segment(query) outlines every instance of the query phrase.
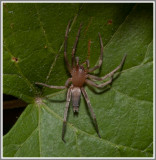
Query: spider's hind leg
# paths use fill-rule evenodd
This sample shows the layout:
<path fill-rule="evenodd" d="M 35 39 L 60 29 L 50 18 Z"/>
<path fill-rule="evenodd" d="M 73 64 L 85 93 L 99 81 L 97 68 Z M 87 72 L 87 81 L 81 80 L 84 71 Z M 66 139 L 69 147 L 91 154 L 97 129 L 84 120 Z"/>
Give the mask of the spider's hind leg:
<path fill-rule="evenodd" d="M 96 119 L 96 116 L 91 106 L 91 104 L 87 94 L 84 88 L 82 86 L 81 90 L 87 103 L 89 109 L 91 113 L 91 115 L 93 119 L 97 133 L 100 138 L 101 138 L 99 131 L 98 126 Z"/>
<path fill-rule="evenodd" d="M 101 48 L 101 54 L 99 60 L 99 64 L 95 66 L 94 67 L 89 69 L 88 72 L 92 72 L 97 69 L 101 67 L 103 60 L 103 44 L 102 39 L 100 34 L 99 32 L 99 36 Z"/>
<path fill-rule="evenodd" d="M 64 113 L 63 127 L 62 130 L 62 140 L 65 142 L 64 138 L 66 126 L 67 116 L 70 103 L 71 97 L 71 88 L 69 88 L 67 94 L 66 105 Z"/>

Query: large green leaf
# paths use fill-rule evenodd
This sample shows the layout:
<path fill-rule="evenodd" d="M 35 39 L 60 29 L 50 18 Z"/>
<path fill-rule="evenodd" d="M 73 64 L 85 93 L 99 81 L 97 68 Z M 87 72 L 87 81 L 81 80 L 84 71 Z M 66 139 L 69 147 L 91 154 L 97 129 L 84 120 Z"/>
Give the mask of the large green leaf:
<path fill-rule="evenodd" d="M 153 8 L 152 4 L 120 4 L 34 4 L 23 4 L 5 4 L 3 10 L 4 38 L 3 70 L 4 68 L 3 85 L 4 93 L 12 95 L 24 100 L 29 104 L 9 133 L 4 136 L 3 147 L 4 157 L 37 157 L 41 156 L 46 157 L 78 157 L 153 157 L 153 69 L 153 43 L 152 20 Z M 103 40 L 104 48 L 104 56 L 102 68 L 95 74 L 102 76 L 114 69 L 120 62 L 126 52 L 127 57 L 121 74 L 115 76 L 111 87 L 101 90 L 85 87 L 97 118 L 102 139 L 97 136 L 93 122 L 83 97 L 81 99 L 79 114 L 78 116 L 74 115 L 70 106 L 66 133 L 65 135 L 66 143 L 61 140 L 61 134 L 66 95 L 66 90 L 60 91 L 53 89 L 36 87 L 35 82 L 41 82 L 53 85 L 64 85 L 67 78 L 70 76 L 65 65 L 63 55 L 63 45 L 65 30 L 70 19 L 72 22 L 69 35 L 68 46 L 68 58 L 71 59 L 71 52 L 80 23 L 82 22 L 83 26 L 80 37 L 76 55 L 80 57 L 81 63 L 87 58 L 88 42 L 91 39 L 91 48 L 90 63 L 91 67 L 96 64 L 100 53 L 100 45 L 98 35 L 100 31 Z"/>

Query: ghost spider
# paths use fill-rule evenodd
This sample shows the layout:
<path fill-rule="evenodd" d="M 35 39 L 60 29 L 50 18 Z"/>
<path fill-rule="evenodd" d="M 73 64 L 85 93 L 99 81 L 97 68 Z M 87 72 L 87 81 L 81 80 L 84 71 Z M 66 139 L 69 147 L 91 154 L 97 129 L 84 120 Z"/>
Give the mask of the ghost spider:
<path fill-rule="evenodd" d="M 67 66 L 67 68 L 70 73 L 72 78 L 70 78 L 66 81 L 65 86 L 53 86 L 42 83 L 36 82 L 35 84 L 44 86 L 49 88 L 62 89 L 68 88 L 66 101 L 66 105 L 64 114 L 64 118 L 62 132 L 62 140 L 65 142 L 64 138 L 66 125 L 67 115 L 70 103 L 71 97 L 72 97 L 73 112 L 78 112 L 80 102 L 81 92 L 82 92 L 92 116 L 97 133 L 100 138 L 101 138 L 98 127 L 95 114 L 91 106 L 91 104 L 87 94 L 83 86 L 86 84 L 94 87 L 101 88 L 102 88 L 112 82 L 114 73 L 120 69 L 125 61 L 126 55 L 123 58 L 119 66 L 118 66 L 112 71 L 103 77 L 99 77 L 92 75 L 88 74 L 101 67 L 103 60 L 103 44 L 102 39 L 100 33 L 99 34 L 100 43 L 101 47 L 101 54 L 97 65 L 92 68 L 89 67 L 89 61 L 88 59 L 83 63 L 80 65 L 79 62 L 79 58 L 74 56 L 79 37 L 81 28 L 82 25 L 80 25 L 75 42 L 75 43 L 72 50 L 72 65 L 69 64 L 66 53 L 67 47 L 67 39 L 69 30 L 70 22 L 69 23 L 67 27 L 65 35 L 64 48 L 64 54 L 65 62 Z M 105 78 L 110 78 L 109 80 L 101 84 L 97 84 L 94 82 L 92 81 L 101 81 L 107 79 Z M 86 69 L 82 66 L 85 64 L 86 64 L 87 68 Z M 70 86 L 68 85 L 71 83 L 72 83 Z"/>

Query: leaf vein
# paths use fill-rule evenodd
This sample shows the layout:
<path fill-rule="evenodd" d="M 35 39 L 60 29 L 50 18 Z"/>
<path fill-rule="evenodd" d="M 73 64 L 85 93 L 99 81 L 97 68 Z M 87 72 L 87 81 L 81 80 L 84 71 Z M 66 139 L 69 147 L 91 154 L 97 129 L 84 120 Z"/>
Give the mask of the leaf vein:
<path fill-rule="evenodd" d="M 126 94 L 121 92 L 116 89 L 112 87 L 111 89 L 118 93 L 123 95 L 133 100 L 138 101 L 145 102 L 150 104 L 154 104 L 150 101 L 137 99 Z"/>
<path fill-rule="evenodd" d="M 42 23 L 41 19 L 38 7 L 37 8 L 37 4 L 33 4 L 35 5 L 35 7 L 37 14 L 38 17 L 37 18 L 39 22 L 39 24 L 45 38 L 46 44 L 47 45 L 48 45 L 50 50 L 52 53 L 56 53 L 52 47 L 50 46 L 49 45 L 49 41 L 45 30 L 43 26 L 43 21 Z"/>
<path fill-rule="evenodd" d="M 81 154 L 80 147 L 79 149 L 78 141 L 77 132 L 75 130 L 74 134 L 75 133 L 76 144 L 79 155 L 79 157 L 83 157 Z"/>
<path fill-rule="evenodd" d="M 151 41 L 148 45 L 146 50 L 144 58 L 141 64 L 145 64 L 146 60 L 145 62 L 146 59 L 149 47 L 153 41 L 152 39 Z"/>
<path fill-rule="evenodd" d="M 15 151 L 14 158 L 17 153 L 27 141 L 31 138 L 38 128 L 38 126 L 37 126 L 26 139 L 23 143 L 19 144 L 20 146 L 16 152 Z"/>
<path fill-rule="evenodd" d="M 90 134 L 85 131 L 82 130 L 76 127 L 71 123 L 67 122 L 67 125 L 75 131 L 76 129 L 76 131 L 80 131 L 82 133 L 87 134 L 87 135 L 95 138 L 98 139 L 98 140 L 108 144 L 114 147 L 115 148 L 129 149 L 134 150 L 141 152 L 143 152 L 151 154 L 152 153 L 146 152 L 143 150 L 142 150 L 135 148 L 131 147 L 118 144 L 116 144 L 110 141 L 103 138 L 100 138 Z M 63 118 L 62 118 L 56 113 L 51 109 L 44 103 L 44 106 L 43 106 L 45 109 L 46 110 L 57 118 L 63 122 Z"/>
<path fill-rule="evenodd" d="M 151 148 L 151 146 L 153 143 L 153 141 L 142 151 L 146 152 L 146 151 L 150 146 Z"/>
<path fill-rule="evenodd" d="M 145 64 L 142 64 L 142 63 L 138 65 L 132 67 L 121 71 L 120 73 L 129 72 L 127 71 L 131 70 L 144 66 L 142 65 L 152 64 L 154 62 L 152 61 Z"/>

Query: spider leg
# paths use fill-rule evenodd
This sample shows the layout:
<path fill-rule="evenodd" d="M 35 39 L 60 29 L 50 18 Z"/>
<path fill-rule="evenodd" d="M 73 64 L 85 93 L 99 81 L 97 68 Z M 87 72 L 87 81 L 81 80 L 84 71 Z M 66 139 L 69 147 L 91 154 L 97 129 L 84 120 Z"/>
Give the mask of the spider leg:
<path fill-rule="evenodd" d="M 65 84 L 66 87 L 68 87 L 70 82 L 72 81 L 72 78 L 68 78 Z"/>
<path fill-rule="evenodd" d="M 88 105 L 88 107 L 91 113 L 95 126 L 97 132 L 99 137 L 101 138 L 99 131 L 98 126 L 96 119 L 96 116 L 91 106 L 90 100 L 89 99 L 87 93 L 83 87 L 82 86 L 81 90 L 83 94 Z"/>
<path fill-rule="evenodd" d="M 84 63 L 81 64 L 81 66 L 85 64 L 86 64 L 87 68 L 86 71 L 87 73 L 90 65 L 89 62 L 88 58 Z"/>
<path fill-rule="evenodd" d="M 127 55 L 125 54 L 119 66 L 118 66 L 112 71 L 103 77 L 98 77 L 93 75 L 89 75 L 88 73 L 87 77 L 93 80 L 98 80 L 99 81 L 104 80 L 109 77 L 112 77 L 116 71 L 117 72 L 120 68 L 121 70 L 121 68 L 123 65 L 125 61 Z"/>
<path fill-rule="evenodd" d="M 113 78 L 113 77 L 114 76 L 110 77 L 110 80 L 106 82 L 101 84 L 97 84 L 93 82 L 92 81 L 87 79 L 85 80 L 86 84 L 99 88 L 102 88 L 107 85 L 111 83 Z"/>
<path fill-rule="evenodd" d="M 69 28 L 71 22 L 69 20 L 69 23 L 68 23 L 65 35 L 64 46 L 64 55 L 65 61 L 67 65 L 67 67 L 69 71 L 70 73 L 72 69 L 71 70 L 71 66 L 68 61 L 66 53 L 67 51 L 67 40 L 68 36 Z"/>
<path fill-rule="evenodd" d="M 68 91 L 66 101 L 66 105 L 64 113 L 64 118 L 62 132 L 62 140 L 65 142 L 64 138 L 66 125 L 67 116 L 70 103 L 71 97 L 71 88 L 69 88 Z"/>
<path fill-rule="evenodd" d="M 65 86 L 56 86 L 48 85 L 43 83 L 35 82 L 35 84 L 43 86 L 50 88 L 59 89 L 63 89 L 67 88 L 72 79 L 73 78 L 70 78 L 66 81 Z"/>
<path fill-rule="evenodd" d="M 88 70 L 90 66 L 89 61 L 87 58 L 86 63 Z"/>
<path fill-rule="evenodd" d="M 72 50 L 72 67 L 74 65 L 75 59 L 74 55 L 76 50 L 77 45 L 80 33 L 80 32 L 82 25 L 81 23 L 76 37 L 75 43 Z"/>
<path fill-rule="evenodd" d="M 94 67 L 89 69 L 88 72 L 92 72 L 97 69 L 101 67 L 103 60 L 103 44 L 102 39 L 100 34 L 99 32 L 99 36 L 101 47 L 101 54 L 99 59 L 99 63 L 96 67 L 95 65 Z"/>
<path fill-rule="evenodd" d="M 87 68 L 87 73 L 90 66 L 89 63 L 90 52 L 91 40 L 89 40 L 88 45 L 88 53 L 87 60 L 80 65 L 82 65 L 86 64 Z"/>

